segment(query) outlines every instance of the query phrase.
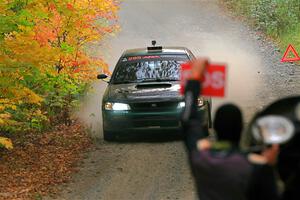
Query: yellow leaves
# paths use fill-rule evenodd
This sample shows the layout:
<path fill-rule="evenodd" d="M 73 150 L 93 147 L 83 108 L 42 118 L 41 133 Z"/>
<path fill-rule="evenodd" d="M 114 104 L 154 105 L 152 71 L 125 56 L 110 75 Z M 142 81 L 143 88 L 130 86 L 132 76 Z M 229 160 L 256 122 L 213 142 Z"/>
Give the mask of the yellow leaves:
<path fill-rule="evenodd" d="M 12 96 L 5 98 L 0 99 L 0 112 L 4 110 L 5 109 L 9 108 L 13 110 L 16 110 L 18 105 L 24 103 L 36 104 L 39 105 L 43 100 L 43 98 L 38 95 L 27 87 L 17 86 L 19 87 L 15 87 L 7 88 L 8 91 L 6 92 L 12 94 Z"/>
<path fill-rule="evenodd" d="M 3 119 L 8 119 L 12 116 L 11 115 L 10 113 L 2 113 L 4 114 L 0 114 L 0 117 Z"/>
<path fill-rule="evenodd" d="M 18 88 L 12 89 L 12 93 L 13 93 L 15 97 L 10 99 L 13 102 L 25 102 L 27 103 L 40 105 L 40 104 L 43 100 L 43 98 L 38 95 L 28 88 L 26 87 L 20 87 L 22 88 Z M 14 107 L 12 106 L 11 108 L 13 109 Z"/>
<path fill-rule="evenodd" d="M 6 103 L 1 103 L 0 101 L 0 127 L 3 126 L 8 125 L 13 123 L 13 121 L 11 119 L 12 115 L 4 110 L 8 109 L 17 109 L 17 106 L 10 102 Z"/>
<path fill-rule="evenodd" d="M 22 32 L 13 34 L 5 40 L 4 44 L 6 48 L 10 49 L 10 57 L 14 59 L 12 60 L 17 63 L 25 63 L 28 65 L 32 65 L 37 67 L 43 71 L 49 65 L 53 66 L 58 59 L 58 55 L 59 51 L 57 48 L 52 48 L 49 46 L 43 46 L 33 39 L 35 39 L 35 33 L 33 32 L 29 32 L 25 31 L 27 32 Z"/>
<path fill-rule="evenodd" d="M 8 89 L 10 90 L 10 93 L 14 95 L 4 98 L 0 99 L 0 133 L 2 128 L 5 130 L 9 127 L 14 129 L 20 131 L 20 130 L 25 131 L 24 126 L 24 121 L 18 120 L 18 117 L 23 116 L 24 119 L 28 119 L 34 117 L 38 117 L 42 119 L 42 116 L 44 121 L 47 121 L 47 118 L 42 113 L 39 109 L 43 100 L 41 97 L 28 88 L 24 87 L 13 87 Z"/>
<path fill-rule="evenodd" d="M 0 118 L 2 118 L 1 115 L 1 111 L 2 113 L 5 109 L 9 109 L 16 110 L 17 108 L 17 102 L 14 100 L 6 98 L 7 99 L 3 98 L 5 99 L 0 99 Z"/>
<path fill-rule="evenodd" d="M 27 26 L 19 25 L 18 24 L 18 28 L 21 32 L 26 33 L 32 33 L 32 28 Z M 12 35 L 16 35 L 18 32 L 14 31 L 13 33 L 12 31 Z"/>
<path fill-rule="evenodd" d="M 19 105 L 20 105 L 24 102 L 28 104 L 33 104 L 40 105 L 43 100 L 41 97 L 28 88 L 24 87 L 11 87 L 13 88 L 8 88 L 9 92 L 10 93 L 14 95 L 12 97 L 2 98 L 0 100 L 0 127 L 4 125 L 8 125 L 14 123 L 14 122 L 15 121 L 11 120 L 12 116 L 9 112 L 5 112 L 9 109 L 15 111 L 17 110 Z"/>
<path fill-rule="evenodd" d="M 23 101 L 24 101 L 28 103 L 37 104 L 39 105 L 43 100 L 43 99 L 31 90 L 28 88 L 23 88 L 23 90 L 21 91 L 23 98 L 22 97 Z"/>
<path fill-rule="evenodd" d="M 2 126 L 11 124 L 12 121 L 10 120 L 11 116 L 11 114 L 9 113 L 4 113 L 0 114 L 0 128 Z"/>
<path fill-rule="evenodd" d="M 13 149 L 13 145 L 11 140 L 7 138 L 3 137 L 0 137 L 0 148 L 2 146 L 8 149 Z"/>

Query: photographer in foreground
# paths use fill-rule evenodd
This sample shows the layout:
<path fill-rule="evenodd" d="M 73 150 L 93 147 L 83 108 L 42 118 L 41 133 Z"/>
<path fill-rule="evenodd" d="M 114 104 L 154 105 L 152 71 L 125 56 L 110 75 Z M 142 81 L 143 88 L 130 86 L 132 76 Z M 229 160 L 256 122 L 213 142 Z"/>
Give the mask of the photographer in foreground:
<path fill-rule="evenodd" d="M 214 126 L 218 139 L 215 143 L 207 139 L 208 131 L 202 124 L 202 117 L 197 114 L 197 99 L 201 89 L 201 82 L 205 69 L 208 65 L 207 59 L 198 59 L 191 63 L 192 69 L 190 77 L 187 82 L 185 89 L 185 108 L 182 114 L 183 134 L 184 132 L 185 142 L 189 155 L 189 159 L 192 171 L 197 187 L 198 195 L 201 200 L 245 200 L 249 199 L 253 200 L 268 199 L 276 200 L 278 197 L 276 182 L 272 166 L 275 164 L 278 151 L 278 146 L 274 145 L 260 154 L 244 154 L 239 148 L 239 143 L 243 125 L 243 121 L 241 112 L 239 108 L 232 104 L 224 105 L 217 110 L 214 122 Z"/>

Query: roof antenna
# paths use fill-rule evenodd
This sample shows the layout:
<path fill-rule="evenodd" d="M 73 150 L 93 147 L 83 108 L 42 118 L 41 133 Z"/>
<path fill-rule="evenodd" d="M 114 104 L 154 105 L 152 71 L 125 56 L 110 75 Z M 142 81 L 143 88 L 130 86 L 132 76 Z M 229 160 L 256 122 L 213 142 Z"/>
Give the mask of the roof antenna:
<path fill-rule="evenodd" d="M 155 46 L 156 44 L 156 40 L 152 40 L 152 46 Z"/>

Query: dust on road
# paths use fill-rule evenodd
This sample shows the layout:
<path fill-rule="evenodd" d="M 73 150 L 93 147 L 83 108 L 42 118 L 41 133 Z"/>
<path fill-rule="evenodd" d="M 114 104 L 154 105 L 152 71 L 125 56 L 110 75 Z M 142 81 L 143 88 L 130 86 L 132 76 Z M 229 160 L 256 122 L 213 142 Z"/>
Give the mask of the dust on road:
<path fill-rule="evenodd" d="M 120 19 L 122 30 L 116 37 L 109 40 L 105 43 L 90 46 L 97 57 L 100 53 L 108 60 L 112 70 L 122 52 L 128 48 L 144 47 L 150 44 L 151 40 L 156 39 L 159 44 L 166 46 L 184 46 L 189 48 L 198 56 L 208 56 L 213 61 L 227 63 L 230 81 L 228 82 L 226 99 L 218 99 L 213 101 L 214 109 L 218 105 L 228 101 L 237 103 L 241 106 L 248 122 L 255 111 L 261 108 L 279 97 L 287 96 L 300 93 L 300 71 L 298 66 L 280 63 L 281 54 L 275 51 L 276 47 L 270 42 L 264 41 L 246 26 L 226 15 L 217 0 L 126 0 L 121 4 Z M 59 199 L 110 199 L 114 200 L 145 199 L 183 199 L 188 200 L 196 198 L 192 180 L 188 167 L 183 145 L 180 141 L 159 143 L 106 143 L 102 141 L 101 122 L 101 96 L 106 84 L 98 81 L 95 85 L 96 94 L 87 101 L 84 108 L 80 114 L 95 130 L 94 135 L 99 138 L 95 150 L 88 154 L 83 162 L 81 171 L 75 175 L 72 183 L 64 187 Z"/>

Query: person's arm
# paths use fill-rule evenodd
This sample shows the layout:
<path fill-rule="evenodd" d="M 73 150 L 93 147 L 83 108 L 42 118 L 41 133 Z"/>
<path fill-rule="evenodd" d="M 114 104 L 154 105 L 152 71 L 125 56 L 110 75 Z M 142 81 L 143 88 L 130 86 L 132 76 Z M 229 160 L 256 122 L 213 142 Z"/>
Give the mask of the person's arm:
<path fill-rule="evenodd" d="M 189 152 L 194 151 L 192 150 L 197 150 L 197 142 L 202 139 L 208 136 L 208 133 L 203 126 L 203 121 L 202 116 L 198 114 L 197 109 L 197 105 L 198 97 L 200 93 L 201 89 L 201 81 L 205 68 L 208 64 L 208 60 L 204 59 L 194 61 L 191 65 L 192 65 L 192 72 L 191 76 L 187 82 L 185 89 L 185 107 L 182 113 L 181 120 L 182 122 L 184 138 L 186 146 Z"/>

